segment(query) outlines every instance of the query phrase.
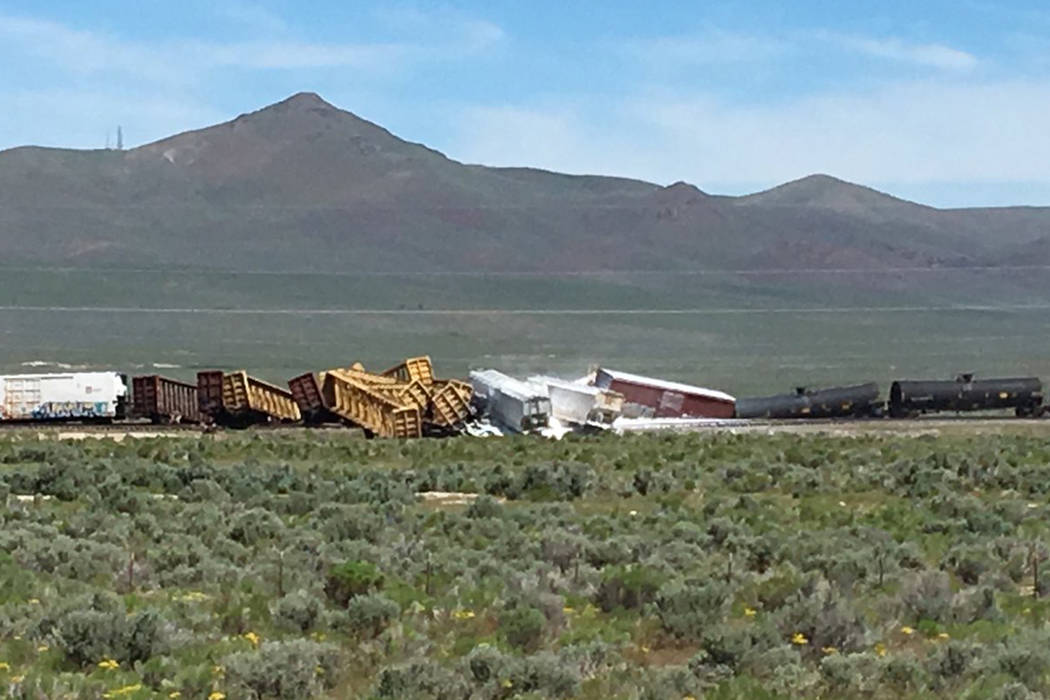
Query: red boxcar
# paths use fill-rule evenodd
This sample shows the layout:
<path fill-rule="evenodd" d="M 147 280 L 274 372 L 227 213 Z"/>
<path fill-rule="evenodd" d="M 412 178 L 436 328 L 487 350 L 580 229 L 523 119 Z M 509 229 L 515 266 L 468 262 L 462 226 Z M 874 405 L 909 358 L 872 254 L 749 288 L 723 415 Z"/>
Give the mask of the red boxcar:
<path fill-rule="evenodd" d="M 134 413 L 139 416 L 151 419 L 155 423 L 196 423 L 200 421 L 200 415 L 197 391 L 197 386 L 155 375 L 133 377 L 132 390 Z"/>
<path fill-rule="evenodd" d="M 693 417 L 698 418 L 733 418 L 735 409 L 735 398 L 723 392 L 684 384 L 601 368 L 596 372 L 595 385 L 603 389 L 619 392 L 625 396 L 625 414 L 630 413 L 631 403 L 644 409 L 637 412 L 659 418 Z"/>

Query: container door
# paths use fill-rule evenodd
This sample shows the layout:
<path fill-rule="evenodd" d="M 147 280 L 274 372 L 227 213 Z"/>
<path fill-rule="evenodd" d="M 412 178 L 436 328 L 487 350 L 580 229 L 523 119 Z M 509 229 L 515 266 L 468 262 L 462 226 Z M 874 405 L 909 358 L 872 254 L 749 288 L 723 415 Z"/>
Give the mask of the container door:
<path fill-rule="evenodd" d="M 39 379 L 30 379 L 17 378 L 5 380 L 5 414 L 12 418 L 22 418 L 29 417 L 36 407 L 40 406 L 42 399 Z"/>
<path fill-rule="evenodd" d="M 667 415 L 681 415 L 684 402 L 684 395 L 680 393 L 669 391 L 665 391 L 661 397 L 659 411 Z"/>

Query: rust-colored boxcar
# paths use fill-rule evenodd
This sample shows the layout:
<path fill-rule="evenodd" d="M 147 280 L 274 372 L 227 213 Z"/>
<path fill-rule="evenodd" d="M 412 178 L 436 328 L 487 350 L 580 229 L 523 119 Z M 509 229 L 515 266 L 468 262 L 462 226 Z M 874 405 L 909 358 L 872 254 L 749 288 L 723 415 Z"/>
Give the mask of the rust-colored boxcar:
<path fill-rule="evenodd" d="M 624 414 L 635 413 L 659 418 L 678 417 L 715 418 L 733 418 L 735 409 L 735 399 L 728 394 L 715 390 L 612 370 L 599 368 L 595 377 L 595 386 L 621 393 L 625 397 Z"/>
<path fill-rule="evenodd" d="M 220 370 L 206 370 L 197 373 L 197 391 L 199 406 L 199 412 L 202 419 L 213 422 L 219 419 L 223 413 L 223 381 L 224 373 Z"/>
<path fill-rule="evenodd" d="M 318 375 L 311 372 L 296 377 L 288 381 L 289 388 L 304 420 L 310 423 L 322 422 L 331 415 L 324 406 L 321 390 L 323 379 L 323 372 L 319 380 Z"/>
<path fill-rule="evenodd" d="M 157 375 L 136 376 L 132 380 L 133 409 L 135 416 L 148 418 L 155 423 L 198 423 L 201 417 L 197 386 Z"/>

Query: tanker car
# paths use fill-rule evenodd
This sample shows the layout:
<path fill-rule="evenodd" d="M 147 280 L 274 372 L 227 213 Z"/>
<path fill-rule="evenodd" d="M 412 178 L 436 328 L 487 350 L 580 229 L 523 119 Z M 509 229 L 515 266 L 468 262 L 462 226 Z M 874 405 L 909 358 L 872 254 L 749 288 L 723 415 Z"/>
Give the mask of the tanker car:
<path fill-rule="evenodd" d="M 879 387 L 874 382 L 860 385 L 813 390 L 800 387 L 794 393 L 763 397 L 739 398 L 736 402 L 736 418 L 759 418 L 780 419 L 803 418 L 880 417 L 883 413 L 885 403 L 879 399 Z"/>
<path fill-rule="evenodd" d="M 968 411 L 1012 409 L 1018 417 L 1034 416 L 1042 413 L 1043 403 L 1042 383 L 1038 378 L 1032 377 L 975 380 L 973 374 L 959 374 L 954 381 L 917 381 L 907 380 L 895 381 L 891 386 L 889 398 L 889 411 L 891 416 L 901 418 L 939 411 Z"/>

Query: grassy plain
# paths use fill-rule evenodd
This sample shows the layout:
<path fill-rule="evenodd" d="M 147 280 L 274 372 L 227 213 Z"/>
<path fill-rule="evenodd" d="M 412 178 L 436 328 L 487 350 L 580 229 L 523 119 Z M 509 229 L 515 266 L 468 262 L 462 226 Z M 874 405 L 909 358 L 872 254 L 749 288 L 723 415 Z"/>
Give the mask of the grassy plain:
<path fill-rule="evenodd" d="M 431 354 L 443 374 L 460 375 L 473 366 L 493 366 L 514 372 L 545 371 L 574 375 L 597 363 L 714 386 L 742 395 L 845 382 L 952 376 L 960 370 L 986 375 L 1050 375 L 1050 285 L 1043 271 L 937 270 L 859 274 L 836 271 L 771 274 L 676 273 L 618 273 L 583 275 L 372 275 L 209 273 L 196 271 L 7 269 L 0 278 L 0 371 L 18 371 L 34 361 L 120 369 L 135 373 L 156 365 L 169 374 L 191 376 L 198 368 L 247 368 L 277 383 L 304 371 L 360 361 L 371 367 L 384 367 L 407 355 Z"/>
<path fill-rule="evenodd" d="M 702 434 L 582 438 L 383 442 L 348 439 L 343 433 L 231 434 L 196 438 L 61 442 L 24 434 L 0 437 L 0 495 L 6 503 L 0 535 L 0 687 L 12 698 L 401 698 L 514 698 L 1035 697 L 1050 692 L 1048 465 L 1050 446 L 1028 425 L 1009 434 L 819 436 Z M 474 501 L 433 492 L 484 494 Z"/>

